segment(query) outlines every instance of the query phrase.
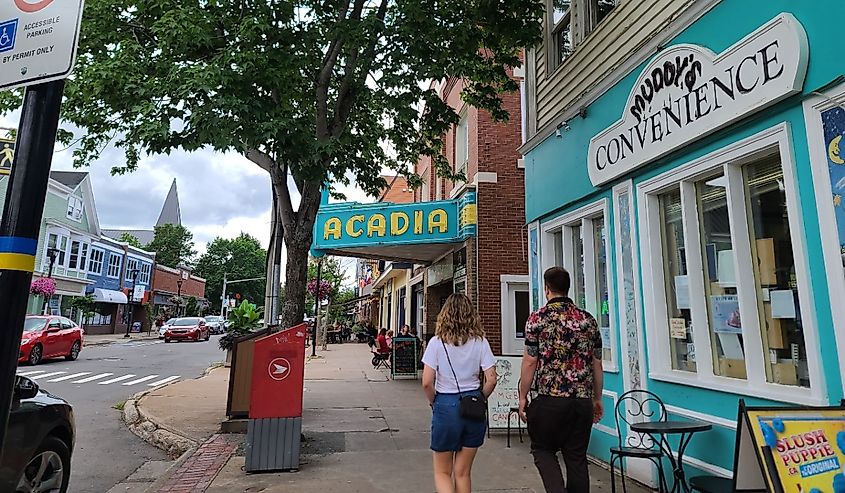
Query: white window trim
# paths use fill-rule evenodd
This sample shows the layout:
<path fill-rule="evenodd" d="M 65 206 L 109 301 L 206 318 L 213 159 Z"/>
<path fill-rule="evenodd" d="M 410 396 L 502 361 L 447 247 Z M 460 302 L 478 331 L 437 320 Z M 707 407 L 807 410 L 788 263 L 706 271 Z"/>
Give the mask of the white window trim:
<path fill-rule="evenodd" d="M 140 278 L 140 269 L 139 264 L 141 263 L 137 258 L 127 257 L 126 262 L 125 277 L 124 281 L 133 281 L 132 270 L 139 270 L 138 274 Z"/>
<path fill-rule="evenodd" d="M 87 261 L 88 265 L 86 269 L 89 273 L 100 276 L 103 274 L 103 270 L 105 257 L 105 251 L 102 249 L 97 247 L 91 246 L 88 253 L 89 257 Z M 90 268 L 95 252 L 99 253 L 101 257 L 99 261 L 98 260 L 100 267 L 99 272 L 91 270 Z"/>
<path fill-rule="evenodd" d="M 842 261 L 835 212 L 832 203 L 827 200 L 816 200 L 817 211 L 821 227 L 820 231 L 827 283 L 834 330 L 840 370 L 845 387 L 845 304 L 841 303 L 845 296 L 845 272 L 842 267 Z M 833 192 L 828 169 L 828 160 L 824 137 L 824 128 L 821 121 L 821 113 L 836 106 L 845 107 L 845 84 L 841 84 L 822 93 L 817 93 L 803 102 L 803 106 L 812 175 L 816 197 L 824 198 L 833 196 Z"/>
<path fill-rule="evenodd" d="M 500 301 L 500 309 L 502 336 L 502 354 L 508 356 L 521 356 L 523 352 L 524 340 L 521 347 L 518 339 L 516 337 L 516 326 L 512 333 L 508 330 L 506 333 L 506 327 L 509 327 L 510 319 L 515 314 L 515 308 L 512 304 L 510 294 L 510 284 L 523 284 L 528 286 L 529 304 L 530 306 L 530 276 L 526 275 L 500 275 L 500 284 L 501 288 Z"/>
<path fill-rule="evenodd" d="M 67 202 L 67 209 L 71 208 L 71 200 L 78 201 L 79 205 L 80 213 L 80 217 L 81 218 L 77 219 L 70 214 L 68 214 L 68 210 L 66 210 L 66 218 L 78 223 L 81 223 L 83 218 L 85 215 L 85 207 L 84 200 L 80 197 L 75 195 L 69 194 Z"/>
<path fill-rule="evenodd" d="M 646 238 L 660 238 L 660 223 L 654 219 L 656 194 L 719 168 L 737 169 L 766 150 L 775 148 L 779 151 L 783 169 L 790 230 L 798 284 L 811 388 L 804 388 L 766 382 L 763 365 L 763 349 L 756 310 L 750 319 L 755 321 L 753 326 L 745 326 L 743 330 L 747 348 L 759 347 L 759 353 L 751 357 L 751 363 L 759 362 L 758 368 L 753 368 L 748 360 L 752 350 L 746 350 L 747 380 L 724 377 L 713 374 L 710 338 L 709 330 L 695 329 L 693 335 L 697 350 L 697 374 L 671 369 L 670 352 L 664 321 L 657 316 L 661 309 L 665 311 L 665 293 L 661 255 L 662 247 L 646 240 L 642 245 L 643 264 L 650 265 L 650 272 L 643 270 L 643 289 L 646 331 L 650 350 L 649 378 L 676 383 L 785 402 L 810 405 L 827 405 L 827 391 L 821 366 L 813 288 L 809 281 L 809 271 L 802 212 L 798 198 L 795 160 L 791 142 L 791 131 L 788 123 L 782 123 L 641 183 L 637 188 L 640 235 Z M 701 268 L 700 241 L 697 248 L 690 235 L 698 235 L 697 215 L 695 219 L 685 222 L 685 238 L 687 249 L 688 272 L 695 273 Z M 747 219 L 730 217 L 734 240 L 751 241 L 746 231 L 742 236 L 738 230 Z M 693 301 L 694 320 L 700 320 L 703 301 Z M 745 312 L 757 308 L 741 305 L 741 316 L 746 317 Z M 754 276 L 753 272 L 737 274 Z M 749 262 L 737 262 L 737 267 Z M 689 251 L 690 245 L 697 251 Z M 697 280 L 690 278 L 691 284 Z"/>
<path fill-rule="evenodd" d="M 608 199 L 604 198 L 565 214 L 541 225 L 540 245 L 548 245 L 554 242 L 554 234 L 562 229 L 567 230 L 581 225 L 583 252 L 585 263 L 585 292 L 588 293 L 586 310 L 592 314 L 598 314 L 599 306 L 595 306 L 597 299 L 597 288 L 594 276 L 586 274 L 596 271 L 592 223 L 594 218 L 602 217 L 604 221 L 606 242 L 605 249 L 607 257 L 606 268 L 604 273 L 608 290 L 608 310 L 611 345 L 611 361 L 602 360 L 604 372 L 619 373 L 618 359 L 619 345 L 618 336 L 619 328 L 617 321 L 613 279 L 614 252 L 611 247 L 612 240 L 611 231 L 615 231 L 610 223 L 609 204 Z M 572 234 L 563 234 L 563 243 L 562 247 L 564 266 L 570 273 L 574 273 Z M 541 248 L 541 262 L 544 270 L 554 265 L 554 248 Z M 589 232 L 588 242 L 584 240 L 584 232 Z M 544 251 L 549 252 L 544 256 Z"/>
<path fill-rule="evenodd" d="M 121 256 L 110 253 L 109 259 L 107 263 L 105 261 L 106 277 L 114 279 L 120 279 L 122 268 L 122 264 L 123 260 Z M 118 258 L 117 268 L 118 272 L 117 275 L 111 275 L 111 271 L 110 267 L 112 258 Z"/>

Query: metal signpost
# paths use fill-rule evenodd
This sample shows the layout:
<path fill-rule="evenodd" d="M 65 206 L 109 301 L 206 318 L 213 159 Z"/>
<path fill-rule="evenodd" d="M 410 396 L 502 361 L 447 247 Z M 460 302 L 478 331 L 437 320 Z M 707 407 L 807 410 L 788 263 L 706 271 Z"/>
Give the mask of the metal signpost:
<path fill-rule="evenodd" d="M 0 228 L 0 307 L 0 456 L 5 442 L 8 419 L 12 401 L 19 349 L 37 247 L 38 236 L 57 131 L 65 78 L 71 73 L 75 58 L 84 0 L 0 0 L 0 90 L 27 86 Z"/>

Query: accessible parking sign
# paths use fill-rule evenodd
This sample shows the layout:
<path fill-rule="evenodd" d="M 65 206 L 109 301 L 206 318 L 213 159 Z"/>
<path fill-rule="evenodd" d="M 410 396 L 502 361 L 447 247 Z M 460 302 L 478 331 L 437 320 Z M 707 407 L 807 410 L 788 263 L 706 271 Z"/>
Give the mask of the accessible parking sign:
<path fill-rule="evenodd" d="M 0 90 L 6 90 L 48 81 L 66 78 L 72 71 L 76 54 L 84 0 L 0 0 Z"/>

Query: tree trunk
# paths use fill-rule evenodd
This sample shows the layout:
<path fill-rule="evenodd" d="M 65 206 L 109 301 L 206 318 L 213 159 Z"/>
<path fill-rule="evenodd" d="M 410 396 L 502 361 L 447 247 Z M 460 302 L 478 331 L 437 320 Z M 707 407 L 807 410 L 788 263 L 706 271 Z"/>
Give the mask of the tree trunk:
<path fill-rule="evenodd" d="M 284 328 L 292 327 L 302 322 L 304 317 L 307 282 L 308 261 L 311 244 L 310 230 L 307 235 L 299 235 L 297 231 L 285 235 L 287 248 L 285 288 L 285 299 L 282 311 L 282 324 Z"/>

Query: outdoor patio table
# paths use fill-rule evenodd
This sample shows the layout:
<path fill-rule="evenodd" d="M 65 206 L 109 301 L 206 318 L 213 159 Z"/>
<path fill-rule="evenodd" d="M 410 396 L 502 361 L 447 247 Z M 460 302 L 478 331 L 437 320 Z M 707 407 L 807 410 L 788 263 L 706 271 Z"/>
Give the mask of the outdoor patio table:
<path fill-rule="evenodd" d="M 691 491 L 687 483 L 683 466 L 684 453 L 692 437 L 696 433 L 712 430 L 712 424 L 698 421 L 662 421 L 660 422 L 646 422 L 631 424 L 631 431 L 648 434 L 659 446 L 661 450 L 670 462 L 675 480 L 670 493 L 682 492 L 688 493 Z M 679 442 L 677 452 L 677 456 L 673 455 L 668 439 L 669 435 L 679 435 Z"/>

